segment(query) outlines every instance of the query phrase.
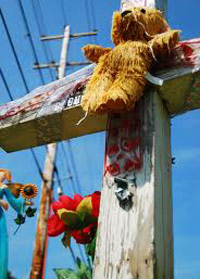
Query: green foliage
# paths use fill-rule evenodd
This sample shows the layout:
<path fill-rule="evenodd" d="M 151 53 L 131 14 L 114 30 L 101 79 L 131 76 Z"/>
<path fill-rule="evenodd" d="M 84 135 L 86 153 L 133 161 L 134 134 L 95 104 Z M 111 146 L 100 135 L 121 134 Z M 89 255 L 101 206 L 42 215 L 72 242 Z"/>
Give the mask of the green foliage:
<path fill-rule="evenodd" d="M 14 219 L 15 223 L 18 225 L 24 224 L 25 222 L 25 217 L 24 217 L 20 214 L 18 214 L 16 219 Z"/>
<path fill-rule="evenodd" d="M 77 277 L 74 271 L 69 269 L 65 269 L 59 268 L 58 269 L 54 269 L 54 271 L 57 277 L 57 279 L 77 279 Z"/>
<path fill-rule="evenodd" d="M 35 216 L 35 212 L 38 210 L 35 208 L 28 207 L 25 212 L 27 217 L 34 217 Z"/>
<path fill-rule="evenodd" d="M 96 237 L 94 237 L 91 243 L 86 245 L 85 246 L 85 251 L 87 255 L 91 256 L 93 262 L 95 254 L 96 242 Z"/>
<path fill-rule="evenodd" d="M 76 260 L 77 267 L 76 265 L 76 270 L 69 269 L 65 269 L 59 268 L 54 269 L 54 271 L 57 277 L 57 279 L 92 279 L 92 272 L 91 268 L 84 263 L 77 257 L 77 262 Z"/>

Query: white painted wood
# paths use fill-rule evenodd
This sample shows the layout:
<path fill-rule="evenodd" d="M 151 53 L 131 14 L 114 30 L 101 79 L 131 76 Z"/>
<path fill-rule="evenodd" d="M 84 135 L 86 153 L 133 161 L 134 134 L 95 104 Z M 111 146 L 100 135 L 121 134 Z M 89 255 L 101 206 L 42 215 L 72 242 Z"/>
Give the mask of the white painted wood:
<path fill-rule="evenodd" d="M 84 113 L 79 105 L 68 108 L 57 112 L 54 105 L 49 105 L 45 114 L 41 117 L 39 113 L 40 109 L 17 115 L 0 121 L 0 147 L 6 151 L 11 152 L 28 148 L 61 140 L 63 140 L 105 130 L 106 126 L 107 115 L 92 115 L 87 117 L 81 125 L 76 126 L 76 124 L 84 115 Z M 194 81 L 200 79 L 200 70 L 193 68 L 176 67 L 169 70 L 163 70 L 153 74 L 164 80 L 163 86 L 157 88 L 161 97 L 163 100 L 170 114 L 175 115 L 181 114 L 191 110 L 200 108 L 200 102 L 195 100 L 191 102 L 186 107 L 185 100 L 191 96 L 191 88 Z M 54 130 L 51 125 L 49 137 L 44 140 L 38 140 L 38 127 L 37 123 L 41 118 L 47 118 L 49 123 L 54 123 Z M 199 101 L 200 99 L 200 90 L 199 92 Z"/>
<path fill-rule="evenodd" d="M 65 76 L 66 65 L 68 52 L 68 49 L 70 37 L 70 27 L 69 25 L 65 27 L 63 40 L 62 45 L 62 49 L 61 53 L 59 66 L 58 71 L 58 78 L 61 79 Z"/>
<path fill-rule="evenodd" d="M 98 232 L 95 261 L 93 276 L 94 279 L 173 279 L 173 226 L 172 203 L 171 162 L 170 129 L 170 118 L 165 106 L 161 100 L 157 92 L 149 90 L 139 102 L 140 121 L 142 140 L 142 169 L 131 173 L 125 177 L 126 180 L 130 180 L 131 177 L 135 177 L 135 186 L 129 189 L 133 194 L 133 206 L 129 211 L 125 211 L 120 205 L 115 193 L 117 185 L 111 182 L 113 178 L 108 172 L 104 175 L 102 193 Z M 109 146 L 109 141 L 114 142 L 113 132 L 108 130 L 107 141 L 107 146 Z M 130 0 L 128 4 L 139 5 L 144 1 Z M 108 161 L 112 160 L 106 151 Z M 122 178 L 124 173 L 119 173 Z"/>
<path fill-rule="evenodd" d="M 140 110 L 142 126 L 142 142 L 143 166 L 141 171 L 136 171 L 135 174 L 137 187 L 134 187 L 134 196 L 133 200 L 134 204 L 131 210 L 127 212 L 120 207 L 117 199 L 114 193 L 115 185 L 109 188 L 108 175 L 104 176 L 101 204 L 95 265 L 93 278 L 98 279 L 156 279 L 173 279 L 173 236 L 171 178 L 171 159 L 170 136 L 170 125 L 169 116 L 164 106 L 156 92 L 148 92 L 140 102 Z"/>

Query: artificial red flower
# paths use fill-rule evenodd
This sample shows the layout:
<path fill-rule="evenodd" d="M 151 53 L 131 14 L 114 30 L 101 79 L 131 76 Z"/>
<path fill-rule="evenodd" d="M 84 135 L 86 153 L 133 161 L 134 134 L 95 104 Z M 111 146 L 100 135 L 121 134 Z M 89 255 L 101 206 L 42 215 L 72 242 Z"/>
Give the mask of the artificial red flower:
<path fill-rule="evenodd" d="M 91 243 L 91 242 L 95 236 L 96 234 L 97 226 L 97 222 L 95 222 L 91 224 L 82 230 L 72 231 L 71 236 L 75 239 L 77 243 L 83 244 L 87 244 Z"/>
<path fill-rule="evenodd" d="M 84 199 L 81 195 L 76 194 L 73 199 L 68 196 L 60 196 L 58 201 L 54 202 L 52 206 L 55 214 L 51 216 L 48 221 L 48 236 L 57 236 L 65 231 L 64 242 L 67 247 L 69 245 L 70 237 L 73 236 L 78 241 L 82 241 L 78 243 L 90 243 L 92 240 L 92 231 L 94 231 L 97 226 L 97 220 L 99 213 L 100 201 L 100 197 L 101 193 L 97 191 L 92 194 L 85 196 Z"/>
<path fill-rule="evenodd" d="M 48 220 L 48 236 L 52 236 L 53 237 L 57 236 L 65 231 L 67 227 L 66 226 L 63 221 L 62 222 L 56 214 L 52 215 Z"/>
<path fill-rule="evenodd" d="M 92 200 L 92 213 L 91 211 L 92 216 L 98 218 L 99 215 L 100 205 L 101 192 L 99 191 L 94 192 L 91 196 Z"/>

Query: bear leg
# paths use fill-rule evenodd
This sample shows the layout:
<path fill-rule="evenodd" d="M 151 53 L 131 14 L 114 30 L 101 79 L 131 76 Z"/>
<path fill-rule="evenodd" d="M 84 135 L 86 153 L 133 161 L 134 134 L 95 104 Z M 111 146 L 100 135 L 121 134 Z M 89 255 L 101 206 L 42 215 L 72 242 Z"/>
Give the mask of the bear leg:
<path fill-rule="evenodd" d="M 89 113 L 95 113 L 97 112 L 100 113 L 104 111 L 101 108 L 101 98 L 109 89 L 112 85 L 114 80 L 113 73 L 109 69 L 102 71 L 102 69 L 101 65 L 97 65 L 97 66 L 93 74 L 86 87 L 86 90 L 84 95 L 83 96 L 81 104 L 83 110 Z"/>
<path fill-rule="evenodd" d="M 108 111 L 119 112 L 124 110 L 128 110 L 132 109 L 143 94 L 146 83 L 146 80 L 144 76 L 137 73 L 130 72 L 124 73 L 126 72 L 122 71 L 112 85 L 108 91 L 103 94 L 102 93 L 100 104 L 101 102 L 100 108 L 97 109 L 103 109 L 104 111 Z"/>

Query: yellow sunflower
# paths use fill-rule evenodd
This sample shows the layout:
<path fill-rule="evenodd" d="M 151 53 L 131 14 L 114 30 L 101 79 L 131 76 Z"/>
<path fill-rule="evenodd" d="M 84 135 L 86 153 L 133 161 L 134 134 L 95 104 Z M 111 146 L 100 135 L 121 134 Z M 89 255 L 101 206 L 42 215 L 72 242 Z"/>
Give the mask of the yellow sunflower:
<path fill-rule="evenodd" d="M 28 184 L 23 185 L 20 190 L 22 196 L 26 199 L 30 199 L 34 198 L 37 194 L 37 187 L 33 184 L 28 183 Z"/>

